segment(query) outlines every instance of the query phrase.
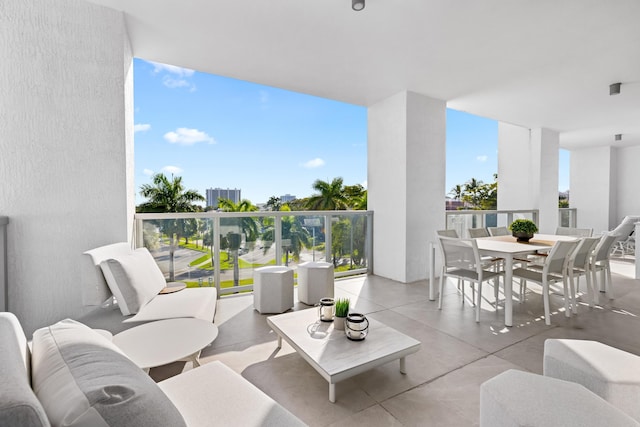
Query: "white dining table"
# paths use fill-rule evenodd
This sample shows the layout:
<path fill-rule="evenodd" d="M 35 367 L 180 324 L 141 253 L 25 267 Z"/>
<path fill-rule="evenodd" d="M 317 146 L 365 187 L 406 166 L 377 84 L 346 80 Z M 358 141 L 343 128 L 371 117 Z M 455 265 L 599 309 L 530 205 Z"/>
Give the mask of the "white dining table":
<path fill-rule="evenodd" d="M 512 297 L 513 265 L 514 258 L 536 253 L 549 251 L 556 241 L 571 241 L 576 240 L 576 236 L 553 235 L 543 234 L 535 234 L 533 238 L 528 242 L 517 242 L 516 238 L 512 236 L 498 236 L 478 238 L 476 239 L 480 255 L 490 256 L 504 259 L 504 284 L 505 306 L 504 304 L 505 326 L 509 327 L 513 325 L 513 301 Z M 435 273 L 435 264 L 434 259 L 435 251 L 432 245 L 431 258 L 431 262 L 430 287 L 429 291 L 430 299 L 435 299 L 435 287 L 433 286 Z"/>

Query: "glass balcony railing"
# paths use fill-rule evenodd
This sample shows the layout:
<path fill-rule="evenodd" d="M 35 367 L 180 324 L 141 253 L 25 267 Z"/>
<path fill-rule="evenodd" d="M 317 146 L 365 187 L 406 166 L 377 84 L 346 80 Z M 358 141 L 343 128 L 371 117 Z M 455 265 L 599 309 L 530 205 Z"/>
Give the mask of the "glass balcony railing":
<path fill-rule="evenodd" d="M 499 227 L 503 226 L 507 227 L 513 220 L 522 218 L 531 219 L 537 224 L 539 212 L 538 210 L 446 210 L 446 229 L 455 229 L 460 237 L 468 237 L 468 229 L 473 228 Z M 577 219 L 577 210 L 574 208 L 559 208 L 558 215 L 558 225 L 565 227 L 576 227 Z"/>
<path fill-rule="evenodd" d="M 334 263 L 336 277 L 371 272 L 372 236 L 372 211 L 305 211 L 301 212 L 229 212 L 136 214 L 135 239 L 136 247 L 148 247 L 168 281 L 185 282 L 189 287 L 206 286 L 216 286 L 219 295 L 223 295 L 253 290 L 253 269 L 269 265 L 284 265 L 294 268 L 294 277 L 297 264 L 308 261 L 325 261 Z"/>

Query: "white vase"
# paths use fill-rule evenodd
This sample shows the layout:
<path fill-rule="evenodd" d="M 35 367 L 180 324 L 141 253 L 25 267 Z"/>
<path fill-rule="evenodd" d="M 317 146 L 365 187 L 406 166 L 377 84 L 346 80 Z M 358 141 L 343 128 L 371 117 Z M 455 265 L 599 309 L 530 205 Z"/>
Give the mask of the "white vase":
<path fill-rule="evenodd" d="M 345 321 L 346 317 L 341 317 L 335 316 L 334 321 L 334 329 L 337 330 L 344 330 L 345 328 Z"/>

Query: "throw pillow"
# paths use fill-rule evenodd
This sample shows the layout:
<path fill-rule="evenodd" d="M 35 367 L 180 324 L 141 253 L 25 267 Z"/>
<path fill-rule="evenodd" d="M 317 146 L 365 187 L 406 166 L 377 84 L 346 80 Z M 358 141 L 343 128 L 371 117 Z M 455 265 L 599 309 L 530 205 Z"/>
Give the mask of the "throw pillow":
<path fill-rule="evenodd" d="M 135 314 L 167 285 L 162 273 L 152 256 L 146 248 L 141 248 L 101 262 L 100 265 L 108 285 L 116 299 L 123 315 Z"/>
<path fill-rule="evenodd" d="M 32 376 L 34 390 L 52 424 L 68 426 L 112 426 L 131 427 L 168 425 L 173 426 L 185 426 L 184 420 L 178 410 L 152 379 L 123 354 L 114 344 L 101 334 L 80 323 L 68 319 L 35 331 L 33 339 Z"/>

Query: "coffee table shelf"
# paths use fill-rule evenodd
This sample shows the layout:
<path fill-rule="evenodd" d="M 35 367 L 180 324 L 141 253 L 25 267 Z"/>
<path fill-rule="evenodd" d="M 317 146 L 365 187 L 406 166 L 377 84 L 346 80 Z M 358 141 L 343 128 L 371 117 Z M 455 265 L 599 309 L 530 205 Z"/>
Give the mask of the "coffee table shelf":
<path fill-rule="evenodd" d="M 278 336 L 278 349 L 283 339 L 295 349 L 329 384 L 329 400 L 335 403 L 335 384 L 346 379 L 392 361 L 399 359 L 401 373 L 405 374 L 405 357 L 420 350 L 420 342 L 378 321 L 370 319 L 369 332 L 366 339 L 361 341 L 352 341 L 346 338 L 344 331 L 334 330 L 332 322 L 319 322 L 317 309 L 309 309 L 268 317 L 266 321 Z"/>

